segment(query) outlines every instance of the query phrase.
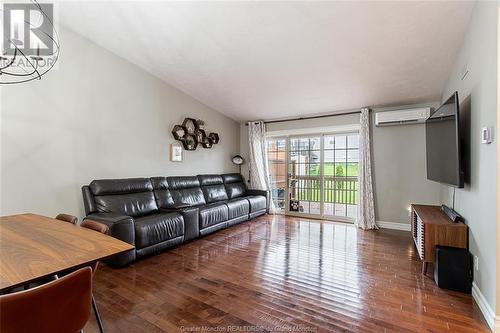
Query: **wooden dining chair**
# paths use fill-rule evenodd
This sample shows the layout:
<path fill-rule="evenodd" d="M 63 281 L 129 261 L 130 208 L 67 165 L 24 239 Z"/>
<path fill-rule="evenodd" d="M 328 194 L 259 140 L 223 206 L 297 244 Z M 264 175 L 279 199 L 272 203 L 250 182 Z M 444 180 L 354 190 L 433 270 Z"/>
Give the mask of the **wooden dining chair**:
<path fill-rule="evenodd" d="M 76 333 L 82 331 L 90 316 L 90 309 L 92 296 L 92 271 L 90 267 L 84 267 L 61 278 L 31 289 L 0 296 L 0 332 L 5 333 L 36 332 L 41 333 Z"/>
<path fill-rule="evenodd" d="M 70 223 L 76 225 L 78 221 L 78 218 L 69 214 L 61 213 L 56 216 L 57 221 L 58 220 L 59 220 Z"/>
<path fill-rule="evenodd" d="M 90 229 L 101 233 L 106 234 L 109 230 L 108 226 L 102 223 L 89 219 L 85 219 L 79 226 Z M 101 317 L 94 297 L 92 293 L 92 307 L 95 315 L 99 330 L 102 333 L 104 333 L 104 329 Z M 68 214 L 62 213 L 56 216 L 56 219 L 59 220 L 71 223 L 76 226 L 79 218 Z M 98 267 L 98 262 L 96 262 L 91 265 L 92 273 L 93 277 Z"/>
<path fill-rule="evenodd" d="M 105 234 L 107 234 L 109 230 L 109 227 L 106 225 L 102 223 L 98 222 L 94 220 L 89 219 L 85 219 L 80 225 L 80 226 Z"/>
<path fill-rule="evenodd" d="M 86 219 L 79 225 L 82 227 L 90 229 L 101 233 L 106 234 L 109 230 L 108 226 L 102 223 L 90 219 Z M 104 333 L 104 330 L 102 320 L 100 316 L 94 296 L 92 295 L 92 305 L 98 326 L 101 333 Z M 93 275 L 94 275 L 98 267 L 99 262 L 95 262 L 91 267 L 92 267 L 92 271 Z"/>
<path fill-rule="evenodd" d="M 70 223 L 74 225 L 77 225 L 78 221 L 78 217 L 68 214 L 64 213 L 60 213 L 54 218 L 61 221 Z M 39 286 L 50 281 L 54 280 L 58 278 L 57 275 L 54 275 L 50 277 L 49 278 L 34 282 L 28 284 L 23 287 L 25 291 L 26 290 Z"/>

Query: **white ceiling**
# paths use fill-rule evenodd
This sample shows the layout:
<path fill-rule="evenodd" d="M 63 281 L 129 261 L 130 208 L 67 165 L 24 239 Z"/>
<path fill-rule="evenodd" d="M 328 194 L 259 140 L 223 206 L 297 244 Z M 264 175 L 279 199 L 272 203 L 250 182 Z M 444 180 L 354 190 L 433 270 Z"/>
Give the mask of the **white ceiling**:
<path fill-rule="evenodd" d="M 368 106 L 406 104 L 439 100 L 465 32 L 474 2 L 181 2 L 157 2 L 129 1 L 125 2 L 60 2 L 59 16 L 63 24 L 100 45 L 125 58 L 204 103 L 236 120 L 267 119 L 338 111 Z"/>

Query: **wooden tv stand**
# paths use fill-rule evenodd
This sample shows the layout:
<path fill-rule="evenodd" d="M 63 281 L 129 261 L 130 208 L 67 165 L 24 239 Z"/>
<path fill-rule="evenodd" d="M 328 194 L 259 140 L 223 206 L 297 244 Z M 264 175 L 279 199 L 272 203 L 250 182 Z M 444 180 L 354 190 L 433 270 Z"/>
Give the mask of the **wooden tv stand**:
<path fill-rule="evenodd" d="M 440 206 L 422 205 L 411 204 L 411 230 L 415 245 L 417 249 L 419 256 L 423 263 L 422 268 L 422 274 L 426 275 L 427 267 L 427 263 L 434 263 L 435 249 L 435 245 L 441 245 L 468 249 L 468 226 L 461 222 L 454 223 L 450 220 L 447 215 L 442 212 Z"/>

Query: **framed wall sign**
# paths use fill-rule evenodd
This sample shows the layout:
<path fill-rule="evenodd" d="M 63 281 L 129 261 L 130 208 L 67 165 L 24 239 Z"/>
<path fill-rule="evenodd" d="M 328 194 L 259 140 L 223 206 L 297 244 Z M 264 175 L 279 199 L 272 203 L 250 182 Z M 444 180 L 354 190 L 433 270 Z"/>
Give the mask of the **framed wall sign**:
<path fill-rule="evenodd" d="M 171 146 L 171 161 L 174 162 L 182 162 L 183 158 L 183 150 L 182 146 L 178 143 L 172 143 Z"/>

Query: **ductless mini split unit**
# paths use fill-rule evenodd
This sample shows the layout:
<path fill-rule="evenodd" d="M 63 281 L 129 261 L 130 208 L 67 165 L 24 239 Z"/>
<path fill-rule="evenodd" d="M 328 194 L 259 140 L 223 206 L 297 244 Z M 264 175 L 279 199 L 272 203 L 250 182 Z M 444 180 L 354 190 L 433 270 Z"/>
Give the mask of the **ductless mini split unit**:
<path fill-rule="evenodd" d="M 430 116 L 430 108 L 414 108 L 412 109 L 407 109 L 379 112 L 375 113 L 375 122 L 376 126 L 384 126 L 399 125 L 412 124 L 425 123 L 426 119 Z"/>

